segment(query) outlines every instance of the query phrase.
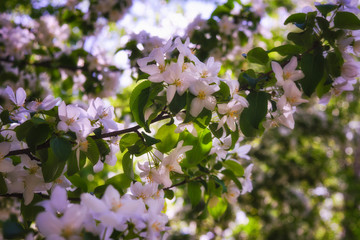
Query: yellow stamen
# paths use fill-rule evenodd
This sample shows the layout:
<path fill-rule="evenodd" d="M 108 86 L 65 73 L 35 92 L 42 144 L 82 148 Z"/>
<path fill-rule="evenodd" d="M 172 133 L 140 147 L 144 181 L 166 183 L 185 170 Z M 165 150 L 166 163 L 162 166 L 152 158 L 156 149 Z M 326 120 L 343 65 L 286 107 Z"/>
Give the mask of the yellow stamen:
<path fill-rule="evenodd" d="M 204 91 L 199 91 L 198 96 L 199 99 L 204 100 L 206 97 L 206 95 Z"/>

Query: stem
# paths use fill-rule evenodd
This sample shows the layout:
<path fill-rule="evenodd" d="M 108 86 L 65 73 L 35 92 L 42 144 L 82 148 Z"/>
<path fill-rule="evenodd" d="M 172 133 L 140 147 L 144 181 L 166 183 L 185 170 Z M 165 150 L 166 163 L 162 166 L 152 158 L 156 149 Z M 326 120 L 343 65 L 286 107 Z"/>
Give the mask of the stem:
<path fill-rule="evenodd" d="M 102 134 L 98 136 L 91 136 L 91 138 L 96 139 L 100 139 L 117 136 L 127 133 L 134 132 L 138 132 L 138 129 L 142 128 L 140 127 L 142 126 L 137 125 L 136 126 L 129 128 L 112 132 Z M 25 148 L 25 149 L 14 150 L 9 152 L 5 157 L 6 157 L 23 154 L 31 155 L 31 152 L 29 148 Z M 155 118 L 151 123 L 153 123 L 166 119 L 170 118 L 173 116 L 166 114 L 165 116 L 163 111 L 162 113 Z M 50 142 L 49 140 L 44 143 L 38 146 L 37 146 L 36 150 L 38 150 L 51 147 L 50 146 Z"/>

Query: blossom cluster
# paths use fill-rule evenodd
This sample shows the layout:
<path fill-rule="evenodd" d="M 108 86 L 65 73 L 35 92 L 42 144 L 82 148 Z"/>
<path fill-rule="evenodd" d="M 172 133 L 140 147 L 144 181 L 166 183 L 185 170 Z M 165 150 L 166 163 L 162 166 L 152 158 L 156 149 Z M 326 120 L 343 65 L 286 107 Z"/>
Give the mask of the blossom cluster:
<path fill-rule="evenodd" d="M 103 239 L 113 239 L 112 234 L 116 233 L 121 234 L 116 238 L 123 238 L 129 236 L 136 236 L 148 239 L 160 239 L 162 232 L 168 230 L 167 224 L 168 218 L 162 211 L 164 207 L 164 194 L 162 190 L 158 190 L 157 184 L 143 185 L 138 182 L 130 186 L 130 192 L 124 195 L 120 196 L 119 192 L 111 185 L 107 187 L 104 194 L 101 199 L 88 193 L 82 194 L 80 204 L 69 203 L 66 190 L 58 186 L 53 189 L 50 199 L 39 203 L 44 207 L 45 211 L 40 213 L 36 218 L 36 224 L 40 232 L 48 239 L 83 239 L 85 233 L 90 233 Z"/>

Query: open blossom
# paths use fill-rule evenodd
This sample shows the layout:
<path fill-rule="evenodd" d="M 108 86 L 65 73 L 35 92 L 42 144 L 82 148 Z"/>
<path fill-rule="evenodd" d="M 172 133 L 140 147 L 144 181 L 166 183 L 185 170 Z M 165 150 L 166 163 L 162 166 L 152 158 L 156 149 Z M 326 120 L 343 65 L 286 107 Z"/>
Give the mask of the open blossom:
<path fill-rule="evenodd" d="M 79 119 L 80 113 L 80 109 L 74 105 L 70 105 L 66 106 L 65 102 L 62 102 L 59 107 L 58 110 L 59 117 L 61 121 L 58 123 L 57 127 L 59 130 L 67 132 L 69 130 L 76 132 L 79 130 L 79 125 L 78 127 L 77 120 Z"/>
<path fill-rule="evenodd" d="M 176 91 L 181 97 L 188 88 L 191 83 L 191 82 L 195 80 L 191 73 L 187 72 L 188 71 L 183 71 L 184 61 L 184 57 L 183 55 L 179 55 L 178 61 L 175 63 L 171 63 L 166 72 L 165 82 L 169 84 L 168 88 L 167 89 L 167 102 L 170 103 L 175 95 Z"/>
<path fill-rule="evenodd" d="M 47 95 L 49 96 L 45 97 L 43 101 L 33 101 L 28 104 L 27 107 L 29 110 L 34 111 L 44 110 L 47 111 L 53 108 L 61 101 L 60 98 L 53 98 L 55 97 L 51 95 Z"/>
<path fill-rule="evenodd" d="M 295 83 L 291 81 L 286 81 L 283 86 L 284 90 L 284 94 L 286 98 L 287 101 L 293 106 L 300 105 L 298 104 L 304 103 L 309 101 L 301 98 L 302 93 L 297 87 Z"/>
<path fill-rule="evenodd" d="M 238 187 L 233 183 L 232 183 L 228 185 L 227 186 L 227 192 L 225 193 L 223 193 L 223 195 L 230 204 L 236 204 L 237 202 L 237 198 L 239 197 L 240 193 L 240 191 Z"/>
<path fill-rule="evenodd" d="M 212 148 L 210 152 L 210 156 L 212 154 L 216 154 L 219 160 L 220 159 L 225 159 L 228 153 L 228 151 L 231 146 L 232 140 L 230 135 L 228 136 L 220 139 L 216 138 L 213 139 L 213 143 Z"/>
<path fill-rule="evenodd" d="M 238 97 L 241 98 L 242 101 L 231 100 L 229 103 L 219 104 L 218 105 L 218 112 L 223 115 L 218 125 L 218 129 L 220 129 L 224 124 L 226 122 L 231 131 L 236 131 L 236 124 L 238 121 L 241 113 L 243 109 L 249 105 L 246 99 L 240 96 Z"/>
<path fill-rule="evenodd" d="M 204 107 L 209 110 L 214 110 L 216 105 L 216 99 L 212 94 L 219 90 L 219 86 L 215 85 L 209 85 L 206 83 L 202 81 L 198 81 L 194 82 L 190 87 L 190 92 L 196 96 L 197 97 L 193 99 L 191 103 L 190 110 L 190 114 L 195 117 L 196 117 L 200 114 Z"/>
<path fill-rule="evenodd" d="M 192 66 L 192 69 L 195 74 L 197 78 L 207 82 L 209 84 L 214 82 L 215 83 L 219 84 L 219 79 L 218 74 L 220 70 L 221 66 L 221 62 L 215 62 L 214 58 L 210 57 L 207 61 L 208 62 L 204 63 L 200 61 L 195 62 L 195 66 Z"/>
<path fill-rule="evenodd" d="M 242 195 L 253 190 L 252 181 L 251 183 L 251 178 L 253 166 L 255 164 L 250 164 L 245 170 L 244 174 L 244 178 L 241 178 L 240 181 L 242 185 L 242 189 L 241 193 Z"/>
<path fill-rule="evenodd" d="M 9 142 L 1 142 L 0 145 L 0 173 L 3 172 L 5 173 L 13 171 L 15 167 L 14 166 L 10 158 L 5 158 L 5 156 L 9 153 L 11 145 L 11 143 Z"/>
<path fill-rule="evenodd" d="M 100 98 L 96 98 L 95 100 L 91 100 L 89 104 L 89 107 L 87 111 L 89 119 L 92 120 L 97 120 L 104 126 L 105 130 L 106 131 L 113 130 L 117 129 L 117 125 L 115 121 L 113 120 L 114 116 L 114 107 L 108 105 L 104 103 L 104 101 Z"/>
<path fill-rule="evenodd" d="M 48 239 L 57 239 L 61 240 L 70 239 L 82 239 L 80 235 L 82 231 L 83 225 L 86 215 L 86 210 L 83 206 L 75 204 L 71 205 L 67 205 L 67 200 L 66 191 L 60 187 L 56 187 L 53 191 L 50 200 L 42 204 L 45 206 L 46 211 L 39 214 L 36 218 L 36 223 L 40 233 L 44 235 Z M 64 214 L 59 218 L 56 211 L 61 211 L 59 212 Z"/>
<path fill-rule="evenodd" d="M 289 63 L 282 68 L 281 67 L 279 63 L 272 61 L 271 63 L 272 69 L 275 74 L 275 76 L 277 80 L 277 85 L 279 86 L 283 86 L 285 81 L 296 81 L 305 77 L 301 70 L 296 70 L 298 63 L 297 64 L 297 59 L 294 55 L 294 57 L 292 57 Z"/>

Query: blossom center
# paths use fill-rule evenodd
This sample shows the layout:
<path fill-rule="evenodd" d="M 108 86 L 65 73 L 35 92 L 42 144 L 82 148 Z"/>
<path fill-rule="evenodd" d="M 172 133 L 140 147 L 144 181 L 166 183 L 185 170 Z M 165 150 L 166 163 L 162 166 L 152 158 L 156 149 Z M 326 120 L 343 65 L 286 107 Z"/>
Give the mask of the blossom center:
<path fill-rule="evenodd" d="M 160 71 L 160 73 L 163 73 L 165 70 L 165 66 L 163 65 L 159 65 L 158 68 Z"/>
<path fill-rule="evenodd" d="M 70 238 L 73 234 L 73 229 L 71 227 L 67 226 L 62 230 L 61 236 L 62 236 L 66 239 Z"/>
<path fill-rule="evenodd" d="M 198 96 L 199 99 L 204 100 L 205 100 L 206 96 L 205 92 L 203 91 L 199 91 Z"/>
<path fill-rule="evenodd" d="M 291 77 L 291 73 L 289 72 L 284 72 L 283 76 L 284 80 L 286 80 L 290 78 Z"/>
<path fill-rule="evenodd" d="M 183 85 L 183 81 L 179 79 L 175 79 L 175 84 L 178 88 L 179 87 Z"/>
<path fill-rule="evenodd" d="M 68 119 L 65 121 L 67 125 L 70 125 L 75 122 L 75 119 L 73 118 L 69 118 L 71 119 Z"/>
<path fill-rule="evenodd" d="M 201 78 L 207 78 L 209 74 L 207 70 L 203 70 L 201 74 Z"/>
<path fill-rule="evenodd" d="M 156 222 L 151 225 L 151 226 L 154 230 L 158 232 L 161 231 L 161 224 L 158 222 Z"/>
<path fill-rule="evenodd" d="M 121 202 L 114 199 L 112 202 L 112 206 L 111 210 L 115 212 L 121 207 L 122 207 L 123 204 Z"/>

